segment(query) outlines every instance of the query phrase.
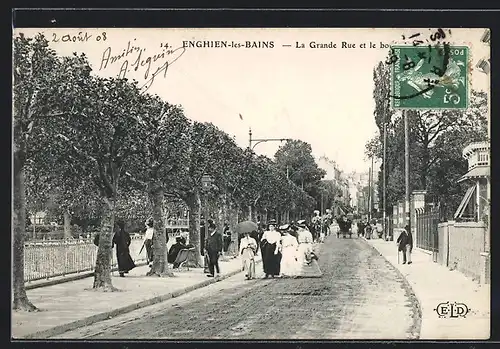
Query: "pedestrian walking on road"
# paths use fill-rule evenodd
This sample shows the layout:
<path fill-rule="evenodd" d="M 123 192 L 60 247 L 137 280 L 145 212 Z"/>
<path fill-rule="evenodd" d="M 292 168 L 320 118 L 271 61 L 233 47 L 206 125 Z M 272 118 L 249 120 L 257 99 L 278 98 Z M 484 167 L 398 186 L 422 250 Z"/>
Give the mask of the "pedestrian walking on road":
<path fill-rule="evenodd" d="M 209 235 L 206 241 L 205 249 L 207 253 L 208 257 L 208 263 L 209 273 L 206 277 L 217 277 L 220 275 L 219 258 L 222 254 L 223 246 L 223 239 L 221 233 L 217 232 L 215 223 L 210 219 L 208 222 L 208 233 Z"/>
<path fill-rule="evenodd" d="M 146 223 L 146 230 L 144 238 L 144 245 L 146 249 L 147 259 L 147 263 L 148 263 L 150 267 L 152 267 L 153 257 L 153 242 L 154 230 L 153 225 L 154 227 L 154 222 L 152 218 L 149 218 Z"/>
<path fill-rule="evenodd" d="M 398 255 L 400 251 L 401 252 L 403 253 L 403 264 L 410 264 L 412 263 L 411 259 L 411 255 L 413 244 L 413 238 L 411 233 L 409 229 L 409 225 L 406 225 L 404 229 L 401 232 L 396 242 L 398 245 Z"/>
<path fill-rule="evenodd" d="M 307 228 L 304 220 L 297 221 L 299 226 L 298 235 L 298 264 L 306 264 L 310 263 L 311 259 L 312 245 L 313 241 L 313 237 L 311 233 Z"/>
<path fill-rule="evenodd" d="M 289 225 L 285 225 L 279 228 L 283 234 L 281 241 L 282 251 L 282 257 L 280 269 L 281 269 L 281 276 L 286 278 L 287 277 L 295 277 L 298 272 L 298 263 L 297 259 L 298 253 L 298 242 L 296 238 L 291 233 L 291 228 Z"/>
<path fill-rule="evenodd" d="M 249 232 L 246 232 L 241 240 L 240 245 L 240 254 L 242 257 L 243 266 L 243 270 L 246 271 L 245 277 L 249 280 L 255 278 L 255 255 L 257 251 L 257 241 L 251 237 Z"/>
<path fill-rule="evenodd" d="M 120 277 L 122 277 L 131 270 L 136 267 L 135 263 L 130 255 L 129 247 L 131 243 L 131 238 L 128 232 L 125 231 L 125 225 L 123 221 L 118 221 L 116 225 L 117 229 L 113 237 L 112 242 L 112 247 L 116 246 L 116 253 L 118 265 L 118 269 Z"/>
<path fill-rule="evenodd" d="M 371 239 L 372 233 L 372 227 L 370 223 L 367 223 L 364 230 L 364 235 L 366 239 Z"/>
<path fill-rule="evenodd" d="M 281 251 L 281 247 L 280 243 L 281 239 L 281 234 L 275 229 L 275 225 L 271 222 L 267 231 L 263 235 L 261 239 L 261 246 L 263 258 L 263 267 L 265 275 L 265 278 L 278 276 L 280 275 Z"/>

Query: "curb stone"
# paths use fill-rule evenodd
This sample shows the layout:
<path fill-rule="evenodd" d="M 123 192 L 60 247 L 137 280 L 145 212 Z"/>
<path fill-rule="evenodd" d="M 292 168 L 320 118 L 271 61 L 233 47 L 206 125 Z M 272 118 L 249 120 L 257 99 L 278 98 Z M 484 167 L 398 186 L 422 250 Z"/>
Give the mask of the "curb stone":
<path fill-rule="evenodd" d="M 421 302 L 415 293 L 409 282 L 399 269 L 392 264 L 376 247 L 372 245 L 365 239 L 363 239 L 365 243 L 386 260 L 386 262 L 392 269 L 396 271 L 401 280 L 406 295 L 409 299 L 411 303 L 412 311 L 412 315 L 413 323 L 408 332 L 409 339 L 414 340 L 418 340 L 421 332 L 422 318 Z"/>
<path fill-rule="evenodd" d="M 170 292 L 166 294 L 158 296 L 130 305 L 94 315 L 65 324 L 53 327 L 49 329 L 37 332 L 24 336 L 18 339 L 48 339 L 51 337 L 58 336 L 66 332 L 75 330 L 79 328 L 88 326 L 98 322 L 102 321 L 152 305 L 163 302 L 170 299 L 175 298 L 190 292 L 210 285 L 236 275 L 243 272 L 240 267 L 236 270 L 220 276 L 218 279 L 212 278 L 184 288 L 180 290 Z M 262 260 L 258 260 L 255 264 L 259 264 Z"/>

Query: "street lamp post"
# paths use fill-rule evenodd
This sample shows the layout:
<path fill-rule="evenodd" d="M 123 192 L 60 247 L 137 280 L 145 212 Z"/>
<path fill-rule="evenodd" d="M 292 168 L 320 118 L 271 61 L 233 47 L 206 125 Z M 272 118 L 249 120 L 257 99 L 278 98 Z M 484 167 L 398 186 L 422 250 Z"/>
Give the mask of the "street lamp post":
<path fill-rule="evenodd" d="M 277 141 L 281 142 L 285 141 L 289 141 L 292 139 L 286 138 L 270 138 L 256 139 L 252 139 L 252 131 L 250 127 L 249 130 L 249 144 L 248 149 L 252 150 L 259 144 L 265 142 Z M 252 220 L 252 208 L 250 204 L 249 207 L 249 220 Z M 253 141 L 255 143 L 252 145 Z"/>
<path fill-rule="evenodd" d="M 286 141 L 291 141 L 291 139 L 287 138 L 270 138 L 256 139 L 252 139 L 252 132 L 250 128 L 249 130 L 249 149 L 253 150 L 257 144 L 258 145 L 260 143 L 272 141 L 277 141 L 281 142 Z M 252 145 L 253 142 L 255 142 L 255 144 Z"/>
<path fill-rule="evenodd" d="M 410 199 L 410 143 L 409 134 L 410 132 L 409 127 L 408 112 L 405 110 L 403 110 L 404 118 L 404 125 L 405 147 L 405 210 L 406 216 L 405 222 L 409 227 L 410 233 L 412 228 L 411 226 Z"/>
<path fill-rule="evenodd" d="M 206 241 L 208 238 L 208 192 L 212 186 L 213 184 L 213 179 L 208 174 L 204 174 L 201 179 L 202 183 L 202 189 L 205 195 L 204 216 L 204 240 L 202 243 L 202 248 L 204 248 L 206 243 Z M 206 262 L 206 258 L 204 258 L 204 272 L 208 272 L 208 266 Z"/>

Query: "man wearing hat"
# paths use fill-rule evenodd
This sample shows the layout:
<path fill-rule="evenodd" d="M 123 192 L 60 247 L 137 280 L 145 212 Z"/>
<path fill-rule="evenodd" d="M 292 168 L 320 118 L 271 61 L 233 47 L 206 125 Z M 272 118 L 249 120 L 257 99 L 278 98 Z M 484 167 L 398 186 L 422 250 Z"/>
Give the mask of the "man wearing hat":
<path fill-rule="evenodd" d="M 208 257 L 208 264 L 209 272 L 208 277 L 216 277 L 220 274 L 220 270 L 218 262 L 219 258 L 222 253 L 223 247 L 223 242 L 222 235 L 216 230 L 216 226 L 213 220 L 209 219 L 208 222 L 208 232 L 209 236 L 206 240 L 205 249 L 207 253 Z"/>
<path fill-rule="evenodd" d="M 401 232 L 396 242 L 397 245 L 398 243 L 398 255 L 401 251 L 403 255 L 403 264 L 407 264 L 406 263 L 410 264 L 412 263 L 411 258 L 411 254 L 413 246 L 413 238 L 411 232 L 408 225 L 407 224 Z M 398 262 L 399 260 L 399 255 L 398 257 Z"/>

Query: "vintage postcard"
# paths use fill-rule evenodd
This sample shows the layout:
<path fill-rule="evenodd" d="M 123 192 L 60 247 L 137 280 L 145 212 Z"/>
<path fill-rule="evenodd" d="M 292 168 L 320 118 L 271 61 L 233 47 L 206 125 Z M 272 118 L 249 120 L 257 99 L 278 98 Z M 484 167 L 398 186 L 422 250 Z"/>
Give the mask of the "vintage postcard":
<path fill-rule="evenodd" d="M 227 29 L 15 28 L 13 38 L 13 274 L 12 339 L 270 340 L 377 340 L 477 340 L 490 338 L 490 31 L 486 28 L 375 28 Z"/>

